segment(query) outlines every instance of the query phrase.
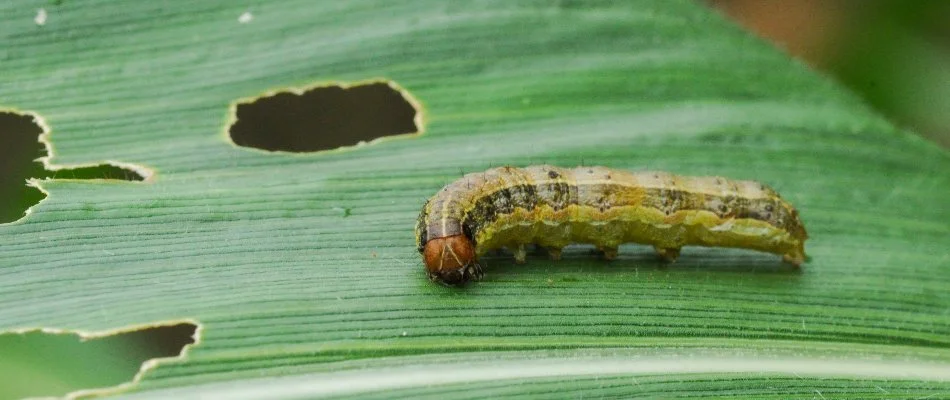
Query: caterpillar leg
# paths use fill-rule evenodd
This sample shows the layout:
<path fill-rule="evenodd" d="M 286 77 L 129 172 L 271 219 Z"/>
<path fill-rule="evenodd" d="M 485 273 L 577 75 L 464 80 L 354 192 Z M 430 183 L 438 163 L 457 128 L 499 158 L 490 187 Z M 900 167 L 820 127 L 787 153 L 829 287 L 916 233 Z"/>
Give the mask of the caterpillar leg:
<path fill-rule="evenodd" d="M 524 264 L 526 261 L 526 257 L 527 253 L 524 245 L 520 243 L 516 248 L 512 250 L 515 258 L 515 262 L 519 264 Z"/>
<path fill-rule="evenodd" d="M 467 267 L 466 272 L 471 279 L 476 281 L 482 279 L 484 275 L 484 272 L 481 265 L 476 261 L 474 261 Z"/>
<path fill-rule="evenodd" d="M 800 268 L 802 263 L 804 262 L 804 255 L 797 252 L 787 253 L 782 256 L 783 261 L 795 267 L 796 268 Z"/>
<path fill-rule="evenodd" d="M 680 253 L 681 249 L 679 248 L 668 248 L 654 247 L 657 253 L 661 259 L 668 263 L 674 263 L 678 257 Z"/>
<path fill-rule="evenodd" d="M 616 259 L 618 255 L 618 248 L 616 247 L 600 247 L 599 249 L 602 251 L 604 259 L 608 261 L 610 261 Z"/>
<path fill-rule="evenodd" d="M 557 261 L 561 259 L 562 253 L 562 248 L 560 248 L 548 247 L 547 250 L 551 260 Z"/>

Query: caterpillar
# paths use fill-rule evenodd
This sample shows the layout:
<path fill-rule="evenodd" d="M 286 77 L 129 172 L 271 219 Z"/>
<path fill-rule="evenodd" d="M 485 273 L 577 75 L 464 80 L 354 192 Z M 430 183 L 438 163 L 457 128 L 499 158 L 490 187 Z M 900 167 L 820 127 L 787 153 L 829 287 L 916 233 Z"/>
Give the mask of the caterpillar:
<path fill-rule="evenodd" d="M 536 244 L 547 249 L 552 259 L 559 260 L 563 248 L 570 243 L 596 244 L 607 260 L 616 258 L 620 243 L 632 242 L 654 246 L 661 259 L 674 262 L 685 245 L 752 249 L 781 255 L 784 261 L 797 267 L 805 260 L 804 244 L 807 234 L 796 209 L 769 187 L 758 182 L 734 180 L 718 177 L 686 177 L 663 172 L 632 172 L 601 167 L 558 168 L 547 164 L 522 168 L 502 167 L 466 175 L 441 189 L 424 204 L 415 228 L 417 245 L 430 280 L 447 285 L 457 285 L 481 278 L 484 274 L 477 258 L 490 250 L 506 247 L 512 250 L 517 263 L 525 262 L 527 244 Z"/>

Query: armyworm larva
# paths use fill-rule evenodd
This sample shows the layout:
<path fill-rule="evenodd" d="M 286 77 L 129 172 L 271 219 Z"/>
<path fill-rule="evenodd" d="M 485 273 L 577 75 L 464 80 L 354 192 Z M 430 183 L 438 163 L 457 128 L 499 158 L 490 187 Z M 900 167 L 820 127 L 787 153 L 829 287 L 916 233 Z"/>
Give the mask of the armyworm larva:
<path fill-rule="evenodd" d="M 570 169 L 542 165 L 523 168 L 505 167 L 469 174 L 446 186 L 425 203 L 416 226 L 417 243 L 430 279 L 443 284 L 454 285 L 480 278 L 483 273 L 477 258 L 489 250 L 505 247 L 512 249 L 517 262 L 525 262 L 525 244 L 536 244 L 546 248 L 553 259 L 560 258 L 561 249 L 570 243 L 591 243 L 601 249 L 607 259 L 615 258 L 620 243 L 631 242 L 652 245 L 663 259 L 674 261 L 684 245 L 691 245 L 753 249 L 782 255 L 786 262 L 798 266 L 805 260 L 804 245 L 807 235 L 795 208 L 767 186 L 753 181 L 739 181 L 716 177 L 684 177 L 662 172 L 632 172 L 601 167 L 581 167 Z"/>

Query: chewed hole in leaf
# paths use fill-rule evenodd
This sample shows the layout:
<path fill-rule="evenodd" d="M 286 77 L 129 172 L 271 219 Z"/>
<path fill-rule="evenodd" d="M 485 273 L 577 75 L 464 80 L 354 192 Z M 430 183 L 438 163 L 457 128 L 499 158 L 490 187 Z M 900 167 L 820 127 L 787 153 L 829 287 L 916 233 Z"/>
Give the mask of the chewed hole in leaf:
<path fill-rule="evenodd" d="M 187 345 L 195 343 L 196 325 L 191 323 L 177 323 L 100 337 L 83 339 L 79 335 L 70 333 L 48 333 L 40 331 L 0 334 L 0 371 L 4 384 L 0 386 L 0 399 L 46 396 L 61 396 L 81 390 L 105 389 L 133 381 L 139 373 L 153 366 L 146 364 L 149 360 L 179 356 Z"/>
<path fill-rule="evenodd" d="M 391 82 L 372 82 L 367 84 L 322 86 L 298 91 L 284 91 L 237 103 L 233 110 L 234 123 L 228 128 L 231 139 L 237 145 L 271 151 L 300 152 L 313 152 L 360 144 L 384 137 L 421 132 L 421 117 L 420 108 L 407 92 Z"/>
<path fill-rule="evenodd" d="M 87 167 L 61 169 L 47 172 L 44 177 L 55 179 L 73 179 L 86 180 L 95 179 L 114 180 L 137 181 L 143 181 L 145 178 L 137 172 L 116 166 L 106 164 Z"/>
<path fill-rule="evenodd" d="M 38 136 L 42 133 L 42 129 L 28 116 L 9 113 L 0 113 L 0 148 L 0 194 L 0 223 L 9 222 L 19 219 L 24 215 L 25 210 L 41 201 L 45 196 L 39 189 L 26 185 L 26 179 L 33 177 L 39 177 L 46 173 L 43 165 L 35 160 L 45 155 L 46 149 L 38 140 Z"/>
<path fill-rule="evenodd" d="M 37 139 L 44 133 L 43 127 L 36 122 L 33 116 L 9 112 L 0 112 L 0 167 L 0 204 L 0 223 L 8 223 L 23 217 L 27 209 L 39 203 L 46 196 L 38 189 L 26 184 L 27 179 L 101 179 L 108 180 L 141 181 L 146 178 L 134 170 L 107 164 L 70 168 L 47 169 L 39 160 L 48 156 L 47 147 Z"/>

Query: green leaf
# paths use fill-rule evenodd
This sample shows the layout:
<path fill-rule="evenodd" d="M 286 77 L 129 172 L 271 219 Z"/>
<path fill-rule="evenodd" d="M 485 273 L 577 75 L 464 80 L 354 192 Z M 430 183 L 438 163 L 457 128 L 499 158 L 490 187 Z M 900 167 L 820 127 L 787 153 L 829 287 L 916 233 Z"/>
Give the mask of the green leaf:
<path fill-rule="evenodd" d="M 694 2 L 679 1 L 619 1 L 417 2 L 139 2 L 0 3 L 0 101 L 6 108 L 36 112 L 50 128 L 55 167 L 103 163 L 137 166 L 154 174 L 145 182 L 43 180 L 38 183 L 49 195 L 22 220 L 0 227 L 0 332 L 46 328 L 99 333 L 169 321 L 194 320 L 200 325 L 200 340 L 183 359 L 163 362 L 124 393 L 144 397 L 190 396 L 291 398 L 330 394 L 378 396 L 552 396 L 893 397 L 936 396 L 950 392 L 950 206 L 950 154 L 878 117 L 854 96 Z M 413 225 L 424 200 L 461 174 L 507 164 L 523 166 L 544 163 L 569 167 L 579 164 L 758 180 L 770 184 L 798 207 L 811 236 L 805 247 L 811 259 L 801 272 L 791 271 L 771 255 L 735 250 L 687 248 L 676 265 L 662 267 L 647 246 L 624 246 L 618 261 L 603 263 L 582 246 L 567 252 L 560 263 L 533 256 L 523 267 L 504 256 L 487 259 L 487 279 L 464 289 L 443 288 L 427 282 L 413 240 Z M 331 152 L 311 154 L 270 153 L 235 146 L 227 139 L 228 104 L 276 89 L 389 78 L 423 104 L 424 134 Z M 35 25 L 37 7 L 46 7 L 45 25 Z M 237 18 L 247 10 L 254 18 L 241 24 Z"/>

